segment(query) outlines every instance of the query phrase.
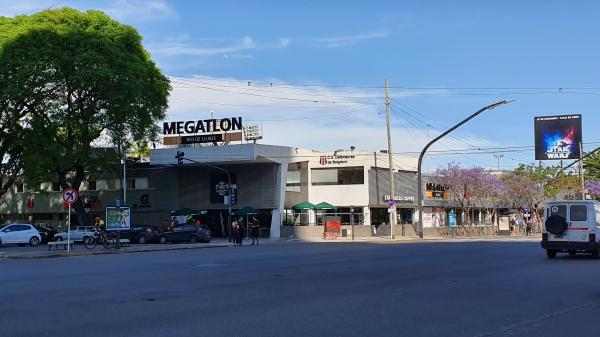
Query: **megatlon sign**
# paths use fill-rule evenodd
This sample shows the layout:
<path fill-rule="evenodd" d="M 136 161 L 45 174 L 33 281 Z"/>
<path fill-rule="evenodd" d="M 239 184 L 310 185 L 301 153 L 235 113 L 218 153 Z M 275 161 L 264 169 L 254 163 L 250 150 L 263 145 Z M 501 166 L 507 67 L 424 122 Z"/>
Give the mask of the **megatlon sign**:
<path fill-rule="evenodd" d="M 191 121 L 164 122 L 163 127 L 163 134 L 168 135 L 195 134 L 209 132 L 225 132 L 238 130 L 242 130 L 243 127 L 242 122 L 242 117 L 231 117 L 233 118 L 211 119 Z"/>

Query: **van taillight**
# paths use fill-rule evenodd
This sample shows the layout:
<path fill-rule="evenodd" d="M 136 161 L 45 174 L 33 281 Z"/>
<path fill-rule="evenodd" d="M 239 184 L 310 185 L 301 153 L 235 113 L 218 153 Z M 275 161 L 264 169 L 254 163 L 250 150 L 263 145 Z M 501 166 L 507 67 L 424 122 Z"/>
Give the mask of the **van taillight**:
<path fill-rule="evenodd" d="M 589 240 L 590 242 L 594 242 L 596 241 L 595 237 L 595 233 L 590 233 L 589 236 Z"/>

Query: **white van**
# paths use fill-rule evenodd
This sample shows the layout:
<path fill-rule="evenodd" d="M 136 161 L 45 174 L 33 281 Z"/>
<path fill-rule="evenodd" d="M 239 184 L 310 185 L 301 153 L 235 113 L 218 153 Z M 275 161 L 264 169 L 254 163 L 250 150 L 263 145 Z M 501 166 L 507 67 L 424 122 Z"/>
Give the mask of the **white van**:
<path fill-rule="evenodd" d="M 558 252 L 568 252 L 570 256 L 580 252 L 591 253 L 594 258 L 600 258 L 600 204 L 594 200 L 567 200 L 565 201 L 555 201 L 547 203 L 545 208 L 543 220 L 544 222 L 541 246 L 546 250 L 548 258 L 555 258 Z"/>

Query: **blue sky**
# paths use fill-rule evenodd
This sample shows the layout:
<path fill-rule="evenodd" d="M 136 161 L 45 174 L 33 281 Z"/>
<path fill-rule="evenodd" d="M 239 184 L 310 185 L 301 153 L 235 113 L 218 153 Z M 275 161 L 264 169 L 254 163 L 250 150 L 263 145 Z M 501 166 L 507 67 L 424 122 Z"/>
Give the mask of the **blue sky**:
<path fill-rule="evenodd" d="M 460 140 L 450 138 L 433 149 L 442 150 L 533 145 L 533 116 L 578 113 L 583 115 L 585 149 L 599 146 L 598 124 L 600 41 L 599 3 L 592 1 L 315 1 L 171 1 L 164 0 L 62 1 L 45 0 L 33 1 L 0 0 L 0 15 L 11 16 L 56 6 L 70 6 L 83 10 L 94 8 L 104 10 L 116 19 L 136 27 L 144 37 L 144 44 L 163 71 L 173 77 L 174 90 L 168 114 L 171 120 L 206 118 L 212 112 L 217 117 L 242 115 L 249 121 L 263 124 L 266 143 L 307 147 L 320 150 L 355 147 L 372 150 L 386 148 L 383 80 L 390 79 L 391 87 L 394 152 L 415 151 L 438 132 L 427 124 L 443 129 L 483 106 L 501 99 L 516 99 L 513 103 L 485 113 L 462 128 L 455 134 Z M 490 167 L 498 165 L 491 152 L 479 154 L 427 157 L 428 170 L 451 161 Z M 533 162 L 533 148 L 504 154 L 500 166 L 511 167 L 520 162 Z"/>

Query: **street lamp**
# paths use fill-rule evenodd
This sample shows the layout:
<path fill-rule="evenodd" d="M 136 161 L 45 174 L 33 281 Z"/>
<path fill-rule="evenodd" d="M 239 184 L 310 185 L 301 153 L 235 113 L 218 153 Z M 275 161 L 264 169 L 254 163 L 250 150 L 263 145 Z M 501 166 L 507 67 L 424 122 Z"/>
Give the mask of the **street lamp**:
<path fill-rule="evenodd" d="M 500 159 L 505 156 L 502 154 L 493 154 L 494 158 L 495 158 L 498 160 L 498 164 L 497 168 L 499 172 L 500 170 Z"/>
<path fill-rule="evenodd" d="M 484 111 L 493 109 L 497 107 L 515 101 L 513 100 L 503 100 L 484 107 L 479 110 L 452 127 L 431 141 L 425 146 L 421 152 L 418 160 L 417 177 L 417 192 L 418 214 L 418 222 L 419 237 L 423 239 L 423 230 L 422 209 L 423 205 L 422 186 L 422 171 L 421 173 L 422 165 L 422 161 L 425 154 L 429 147 L 436 142 L 459 127 L 466 123 Z"/>

